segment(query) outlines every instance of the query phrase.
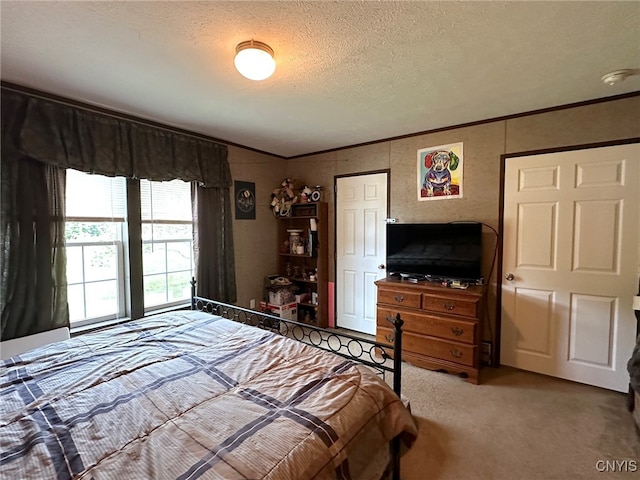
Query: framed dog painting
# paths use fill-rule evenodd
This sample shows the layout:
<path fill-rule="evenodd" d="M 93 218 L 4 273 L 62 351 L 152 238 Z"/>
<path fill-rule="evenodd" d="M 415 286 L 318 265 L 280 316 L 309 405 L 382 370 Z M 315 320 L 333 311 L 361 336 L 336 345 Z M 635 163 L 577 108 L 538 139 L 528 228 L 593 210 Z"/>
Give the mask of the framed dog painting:
<path fill-rule="evenodd" d="M 420 149 L 417 153 L 417 179 L 418 201 L 458 198 L 463 197 L 463 142 Z"/>

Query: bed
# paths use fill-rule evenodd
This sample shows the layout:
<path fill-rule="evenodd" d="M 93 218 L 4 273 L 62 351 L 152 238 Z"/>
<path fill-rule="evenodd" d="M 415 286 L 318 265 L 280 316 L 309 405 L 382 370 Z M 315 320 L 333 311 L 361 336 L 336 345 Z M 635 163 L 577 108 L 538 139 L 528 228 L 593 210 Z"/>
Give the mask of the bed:
<path fill-rule="evenodd" d="M 397 354 L 389 367 L 389 346 L 317 329 L 234 306 L 194 297 L 191 310 L 157 315 L 42 347 L 0 362 L 0 474 L 1 478 L 152 479 L 322 479 L 329 478 L 376 479 L 392 474 L 399 479 L 400 446 L 410 447 L 418 432 L 409 410 L 381 377 L 401 364 Z M 395 370 L 394 387 L 400 392 L 400 374 Z M 396 320 L 398 341 L 401 337 L 399 317 Z"/>

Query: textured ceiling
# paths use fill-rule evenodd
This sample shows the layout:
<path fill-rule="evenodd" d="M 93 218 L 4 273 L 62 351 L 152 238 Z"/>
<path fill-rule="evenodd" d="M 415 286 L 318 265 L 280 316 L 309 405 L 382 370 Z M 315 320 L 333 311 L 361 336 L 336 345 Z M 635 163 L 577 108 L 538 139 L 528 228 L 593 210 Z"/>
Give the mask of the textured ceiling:
<path fill-rule="evenodd" d="M 1 79 L 182 128 L 287 157 L 439 128 L 640 90 L 640 75 L 614 86 L 604 85 L 599 78 L 610 70 L 640 67 L 640 2 L 418 2 L 320 1 L 168 2 L 40 2 L 2 0 L 1 5 Z M 236 72 L 232 63 L 237 43 L 253 38 L 267 43 L 275 50 L 276 74 L 263 82 L 249 81 Z"/>

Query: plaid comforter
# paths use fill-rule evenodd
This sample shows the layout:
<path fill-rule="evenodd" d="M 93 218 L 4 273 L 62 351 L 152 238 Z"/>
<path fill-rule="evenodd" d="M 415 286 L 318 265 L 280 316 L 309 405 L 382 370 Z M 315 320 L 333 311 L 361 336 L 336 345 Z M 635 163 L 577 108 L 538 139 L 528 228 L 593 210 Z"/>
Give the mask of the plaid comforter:
<path fill-rule="evenodd" d="M 400 433 L 410 445 L 418 431 L 412 418 L 393 391 L 366 367 L 272 333 L 200 312 L 176 312 L 152 317 L 44 347 L 0 363 L 0 478 L 35 479 L 247 479 L 374 478 L 373 458 L 386 453 L 389 440 Z"/>

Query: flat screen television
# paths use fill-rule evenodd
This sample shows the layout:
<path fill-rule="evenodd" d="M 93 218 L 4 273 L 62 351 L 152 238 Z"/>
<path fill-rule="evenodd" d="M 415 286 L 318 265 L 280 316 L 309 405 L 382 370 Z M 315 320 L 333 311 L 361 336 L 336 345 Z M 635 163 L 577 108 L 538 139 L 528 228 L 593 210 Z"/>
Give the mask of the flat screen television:
<path fill-rule="evenodd" d="M 462 223 L 413 223 L 409 224 L 389 223 L 386 229 L 386 264 L 387 274 L 420 279 L 425 277 L 436 281 L 450 279 L 472 282 L 481 279 L 482 229 L 482 224 L 474 222 Z"/>

